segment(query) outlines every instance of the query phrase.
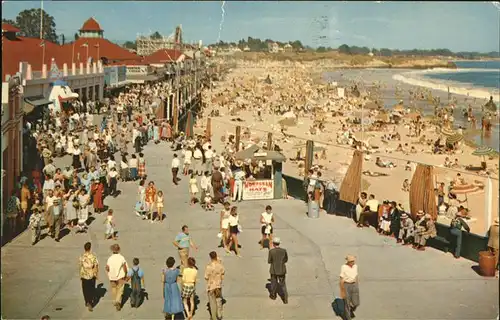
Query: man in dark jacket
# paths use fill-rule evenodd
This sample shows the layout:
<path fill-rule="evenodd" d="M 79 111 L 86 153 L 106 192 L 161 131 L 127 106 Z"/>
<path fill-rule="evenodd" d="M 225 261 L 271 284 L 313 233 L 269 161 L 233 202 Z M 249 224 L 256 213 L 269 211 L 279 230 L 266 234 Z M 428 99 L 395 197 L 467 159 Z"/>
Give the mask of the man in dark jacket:
<path fill-rule="evenodd" d="M 274 248 L 269 251 L 268 258 L 268 262 L 270 265 L 271 287 L 270 290 L 270 298 L 274 300 L 276 299 L 277 290 L 279 285 L 282 295 L 283 301 L 286 305 L 288 302 L 288 295 L 286 287 L 285 279 L 286 273 L 286 264 L 288 260 L 288 256 L 286 250 L 280 247 L 280 237 L 274 237 L 273 242 Z"/>
<path fill-rule="evenodd" d="M 401 221 L 401 213 L 402 213 L 398 208 L 397 203 L 393 200 L 390 204 L 390 210 L 391 224 L 390 228 L 391 234 L 393 234 L 395 238 L 398 238 L 401 226 L 400 227 Z"/>

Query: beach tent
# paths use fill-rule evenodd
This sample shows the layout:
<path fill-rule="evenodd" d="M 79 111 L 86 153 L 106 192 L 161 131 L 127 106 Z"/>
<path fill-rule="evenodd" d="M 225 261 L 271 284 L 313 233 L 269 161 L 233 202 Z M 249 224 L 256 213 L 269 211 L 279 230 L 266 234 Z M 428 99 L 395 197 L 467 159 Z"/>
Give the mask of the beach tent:
<path fill-rule="evenodd" d="M 351 163 L 343 180 L 340 189 L 340 194 L 339 199 L 343 201 L 351 204 L 355 204 L 361 191 L 361 180 L 363 160 L 363 156 L 361 151 L 355 150 Z"/>
<path fill-rule="evenodd" d="M 410 212 L 413 218 L 416 219 L 416 215 L 419 210 L 421 210 L 431 215 L 435 221 L 437 217 L 437 210 L 436 195 L 434 189 L 434 178 L 433 167 L 428 165 L 418 164 L 414 172 L 411 182 L 409 195 L 410 203 Z"/>

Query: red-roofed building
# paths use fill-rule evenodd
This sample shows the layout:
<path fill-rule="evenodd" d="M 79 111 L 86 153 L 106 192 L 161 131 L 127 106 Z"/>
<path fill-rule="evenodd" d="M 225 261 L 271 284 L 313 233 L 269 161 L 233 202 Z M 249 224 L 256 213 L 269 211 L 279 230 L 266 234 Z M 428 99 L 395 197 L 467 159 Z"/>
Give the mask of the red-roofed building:
<path fill-rule="evenodd" d="M 164 66 L 165 64 L 183 61 L 183 60 L 187 58 L 180 50 L 174 49 L 160 49 L 150 55 L 145 57 L 143 61 L 148 64 L 155 65 Z"/>
<path fill-rule="evenodd" d="M 2 33 L 7 32 L 16 33 L 20 31 L 19 29 L 14 26 L 10 25 L 12 24 L 2 23 Z"/>
<path fill-rule="evenodd" d="M 93 33 L 94 32 L 98 34 L 102 37 L 102 34 L 104 30 L 102 30 L 99 23 L 92 17 L 87 20 L 84 23 L 80 30 L 80 36 L 82 36 L 82 33 L 85 33 L 88 38 L 89 36 L 88 32 L 89 33 Z"/>

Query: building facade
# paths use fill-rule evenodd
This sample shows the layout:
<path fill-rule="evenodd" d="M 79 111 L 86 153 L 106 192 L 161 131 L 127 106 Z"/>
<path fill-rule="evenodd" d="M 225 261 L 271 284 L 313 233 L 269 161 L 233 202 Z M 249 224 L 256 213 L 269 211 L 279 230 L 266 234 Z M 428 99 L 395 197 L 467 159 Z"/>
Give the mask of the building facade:
<path fill-rule="evenodd" d="M 23 164 L 22 153 L 23 123 L 23 111 L 21 105 L 23 91 L 22 80 L 19 76 L 11 77 L 8 81 L 2 82 L 2 118 L 1 122 L 2 134 L 2 162 L 1 166 L 2 174 L 1 184 L 2 192 L 2 210 L 5 210 L 6 201 L 15 188 L 16 180 L 22 169 L 22 162 Z"/>

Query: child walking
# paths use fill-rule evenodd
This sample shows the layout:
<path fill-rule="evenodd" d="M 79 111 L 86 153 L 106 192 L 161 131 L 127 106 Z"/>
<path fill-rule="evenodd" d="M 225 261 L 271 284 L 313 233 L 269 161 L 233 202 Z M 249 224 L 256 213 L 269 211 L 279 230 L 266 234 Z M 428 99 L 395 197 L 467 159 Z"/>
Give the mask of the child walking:
<path fill-rule="evenodd" d="M 133 262 L 133 266 L 128 272 L 128 277 L 130 278 L 132 291 L 130 297 L 131 308 L 138 308 L 141 303 L 143 290 L 145 286 L 144 277 L 144 273 L 142 269 L 139 265 L 139 259 L 134 257 Z"/>
<path fill-rule="evenodd" d="M 41 232 L 42 209 L 40 205 L 38 204 L 40 203 L 39 199 L 35 199 L 35 205 L 33 205 L 32 210 L 32 215 L 30 216 L 29 223 L 29 227 L 31 230 L 31 239 L 32 245 L 34 245 L 40 240 Z"/>
<path fill-rule="evenodd" d="M 157 192 L 156 202 L 158 219 L 158 221 L 161 223 L 163 220 L 163 216 L 164 200 L 163 193 L 161 190 Z"/>
<path fill-rule="evenodd" d="M 115 231 L 115 225 L 113 215 L 113 211 L 114 210 L 110 209 L 106 218 L 104 221 L 104 223 L 106 226 L 105 236 L 105 240 L 107 240 L 110 238 L 112 238 L 114 240 L 116 240 Z"/>

